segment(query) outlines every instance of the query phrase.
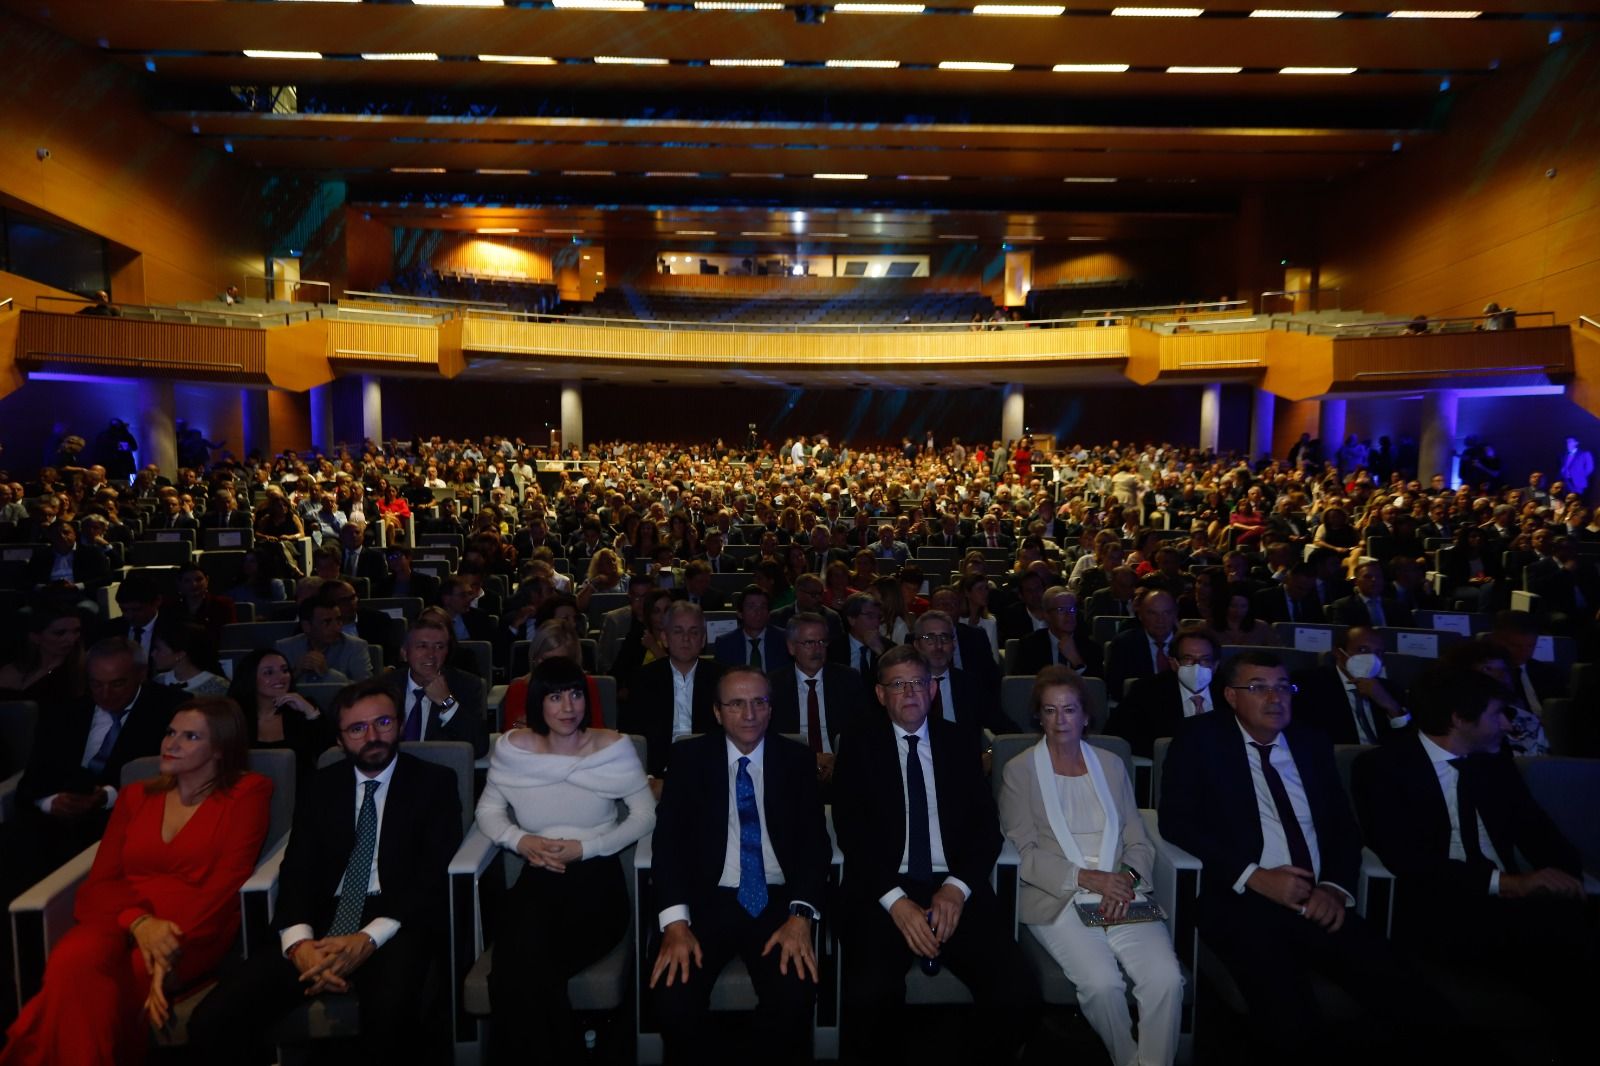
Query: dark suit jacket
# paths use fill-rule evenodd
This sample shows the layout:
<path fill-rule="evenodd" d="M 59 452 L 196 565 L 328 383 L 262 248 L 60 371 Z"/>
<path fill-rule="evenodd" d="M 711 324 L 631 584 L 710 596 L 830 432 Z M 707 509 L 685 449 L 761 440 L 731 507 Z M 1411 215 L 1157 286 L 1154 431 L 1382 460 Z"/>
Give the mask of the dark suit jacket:
<path fill-rule="evenodd" d="M 1564 569 L 1555 559 L 1543 559 L 1529 565 L 1526 572 L 1527 591 L 1538 594 L 1544 601 L 1545 610 L 1569 616 L 1582 614 L 1591 619 L 1600 607 L 1600 582 L 1590 561 L 1585 557 L 1576 571 Z M 1584 607 L 1579 609 L 1576 592 L 1582 592 Z"/>
<path fill-rule="evenodd" d="M 1335 744 L 1361 744 L 1341 675 L 1336 666 L 1326 665 L 1298 672 L 1294 676 L 1294 682 L 1299 688 L 1292 705 L 1295 720 L 1319 730 Z M 1388 743 L 1411 736 L 1411 730 L 1390 728 L 1385 710 L 1369 703 L 1380 743 Z M 1402 707 L 1406 706 L 1406 696 L 1400 686 L 1380 677 L 1379 683 Z"/>
<path fill-rule="evenodd" d="M 105 553 L 89 545 L 79 544 L 73 551 L 73 580 L 89 587 L 109 582 L 111 574 L 110 562 Z M 42 585 L 49 583 L 55 560 L 55 550 L 48 545 L 35 550 L 29 564 L 29 575 L 32 585 Z"/>
<path fill-rule="evenodd" d="M 440 724 L 436 707 L 422 738 L 426 740 L 457 740 L 471 744 L 476 757 L 481 758 L 488 754 L 489 732 L 485 709 L 485 682 L 475 675 L 458 669 L 447 667 L 444 672 L 451 694 L 459 703 L 449 722 Z M 396 706 L 403 716 L 410 712 L 405 699 L 409 684 L 408 670 L 403 664 L 385 672 L 381 678 L 394 696 Z"/>
<path fill-rule="evenodd" d="M 1396 901 L 1403 917 L 1409 907 L 1417 915 L 1428 909 L 1464 907 L 1486 899 L 1493 866 L 1487 859 L 1472 862 L 1449 859 L 1450 817 L 1435 771 L 1418 735 L 1413 732 L 1405 743 L 1389 744 L 1359 756 L 1352 769 L 1352 791 L 1368 843 L 1400 881 Z M 1511 873 L 1517 871 L 1516 853 L 1520 851 L 1535 868 L 1556 867 L 1581 877 L 1581 857 L 1531 796 L 1512 759 L 1490 755 L 1471 756 L 1468 769 L 1474 801 L 1495 850 Z"/>
<path fill-rule="evenodd" d="M 1000 611 L 997 620 L 998 636 L 1003 649 L 1007 640 L 1023 638 L 1033 631 L 1032 615 L 1027 610 L 1026 604 L 1019 600 Z"/>
<path fill-rule="evenodd" d="M 382 893 L 370 903 L 377 914 L 442 938 L 446 926 L 447 867 L 462 837 L 460 801 L 455 775 L 445 768 L 401 752 L 388 789 L 379 835 L 378 870 Z M 280 931 L 296 924 L 309 924 L 319 937 L 327 934 L 337 906 L 339 885 L 356 841 L 356 772 L 350 762 L 343 761 L 315 772 L 296 803 L 294 822 L 280 874 L 274 926 Z"/>
<path fill-rule="evenodd" d="M 671 660 L 661 659 L 642 666 L 636 672 L 626 702 L 619 708 L 619 728 L 622 733 L 644 736 L 647 741 L 647 772 L 658 776 L 665 771 L 672 742 L 673 712 L 673 681 Z M 724 667 L 714 659 L 702 656 L 695 670 L 691 730 L 697 733 L 722 733 L 712 709 L 717 693 L 717 686 Z"/>
<path fill-rule="evenodd" d="M 717 660 L 727 666 L 742 665 L 749 662 L 750 639 L 741 628 L 717 638 L 713 646 L 713 654 Z M 767 672 L 791 663 L 791 658 L 786 647 L 786 636 L 783 630 L 769 625 L 763 634 L 761 649 L 763 667 Z"/>
<path fill-rule="evenodd" d="M 1156 673 L 1148 636 L 1141 626 L 1136 625 L 1120 632 L 1107 646 L 1105 672 L 1108 700 L 1115 703 L 1122 699 L 1125 682 L 1129 679 L 1151 676 Z M 1167 648 L 1169 655 L 1173 654 L 1170 639 Z"/>
<path fill-rule="evenodd" d="M 823 617 L 828 625 L 828 638 L 831 642 L 842 638 L 845 631 L 842 619 L 838 613 L 831 608 L 819 604 L 815 613 Z M 785 632 L 789 621 L 798 610 L 796 606 L 792 604 L 772 612 L 769 624 Z"/>
<path fill-rule="evenodd" d="M 878 718 L 846 738 L 835 761 L 833 817 L 836 837 L 844 858 L 843 894 L 847 905 L 859 912 L 879 908 L 879 897 L 903 883 L 898 870 L 905 847 L 906 806 L 900 766 L 902 760 L 894 729 L 887 718 Z M 977 733 L 931 717 L 927 723 L 932 754 L 938 823 L 950 875 L 962 880 L 974 893 L 990 892 L 989 877 L 1002 843 L 992 791 L 984 776 Z"/>
<path fill-rule="evenodd" d="M 391 575 L 375 585 L 375 595 L 381 598 L 406 597 L 416 597 L 421 599 L 425 606 L 437 604 L 441 581 L 433 575 L 414 570 L 407 586 L 400 586 L 395 577 Z"/>
<path fill-rule="evenodd" d="M 988 537 L 982 530 L 978 530 L 969 537 L 965 546 L 968 550 L 988 547 Z M 1013 538 L 1002 531 L 996 534 L 996 546 L 1001 549 L 1012 549 L 1015 543 Z"/>
<path fill-rule="evenodd" d="M 1263 835 L 1247 752 L 1235 717 L 1229 710 L 1189 719 L 1174 738 L 1164 763 L 1158 825 L 1163 836 L 1197 856 L 1205 866 L 1201 897 L 1223 902 L 1234 896 L 1233 885 L 1248 865 L 1260 861 Z M 1354 894 L 1359 870 L 1361 841 L 1359 830 L 1339 779 L 1331 744 L 1325 735 L 1293 721 L 1283 733 L 1304 786 L 1318 840 L 1321 881 L 1330 882 Z"/>
<path fill-rule="evenodd" d="M 986 728 L 997 734 L 1012 732 L 1016 728 L 1001 710 L 997 693 L 989 692 L 978 677 L 969 671 L 950 667 L 949 682 L 955 714 L 955 723 L 978 734 Z"/>
<path fill-rule="evenodd" d="M 1087 597 L 1084 611 L 1080 616 L 1080 623 L 1092 624 L 1095 619 L 1103 615 L 1122 617 L 1132 617 L 1132 604 L 1129 600 L 1125 609 L 1122 602 L 1113 598 L 1109 588 L 1102 588 Z M 1090 571 L 1091 575 L 1098 571 Z"/>
<path fill-rule="evenodd" d="M 28 804 L 59 792 L 88 793 L 103 785 L 120 787 L 122 766 L 134 758 L 157 755 L 174 710 L 187 693 L 146 681 L 137 694 L 102 773 L 95 775 L 82 765 L 94 712 L 93 700 L 83 699 L 65 706 L 42 708 L 29 760 L 17 789 L 18 802 Z"/>
<path fill-rule="evenodd" d="M 709 586 L 700 599 L 700 605 L 704 611 L 719 611 L 727 608 L 727 598 L 722 592 L 713 586 Z M 674 600 L 685 600 L 689 598 L 687 591 L 680 586 L 671 590 L 671 595 Z"/>
<path fill-rule="evenodd" d="M 244 530 L 253 528 L 253 519 L 250 513 L 237 508 L 224 514 L 211 511 L 204 512 L 199 518 L 199 525 L 201 530 L 216 529 L 231 529 Z"/>
<path fill-rule="evenodd" d="M 1143 677 L 1137 681 L 1111 715 L 1105 732 L 1128 739 L 1134 755 L 1151 756 L 1155 739 L 1174 736 L 1186 720 L 1179 694 L 1180 684 L 1175 671 Z M 1228 712 L 1220 678 L 1212 680 L 1211 694 L 1212 713 Z"/>
<path fill-rule="evenodd" d="M 824 663 L 821 673 L 822 699 L 831 746 L 837 751 L 840 737 L 851 732 L 866 720 L 869 707 L 874 706 L 858 673 L 850 668 L 834 663 Z M 792 663 L 768 672 L 773 711 L 768 734 L 792 734 L 800 732 L 806 716 L 806 709 L 800 702 L 797 667 Z"/>
<path fill-rule="evenodd" d="M 1367 605 L 1363 599 L 1356 595 L 1350 595 L 1330 603 L 1325 613 L 1328 621 L 1352 627 L 1373 625 Z M 1411 628 L 1414 624 L 1414 620 L 1410 609 L 1391 596 L 1382 596 L 1381 601 L 1384 624 L 1388 627 Z"/>
<path fill-rule="evenodd" d="M 719 727 L 703 736 L 672 745 L 671 768 L 656 815 L 652 876 L 656 910 L 687 904 L 692 916 L 710 907 L 723 871 L 728 836 L 729 808 L 732 803 L 726 736 Z M 815 762 L 808 749 L 769 730 L 763 745 L 763 797 L 768 837 L 784 876 L 784 886 L 771 889 L 787 900 L 802 900 L 823 908 L 832 851 L 824 821 Z"/>
<path fill-rule="evenodd" d="M 1001 680 L 1001 669 L 994 657 L 987 635 L 980 629 L 958 621 L 955 627 L 956 644 L 959 649 L 960 669 L 971 676 L 989 697 L 998 700 Z M 915 641 L 913 636 L 907 643 Z"/>
<path fill-rule="evenodd" d="M 498 639 L 497 628 L 490 614 L 480 608 L 472 607 L 461 616 L 468 634 L 466 640 L 483 641 L 495 644 Z"/>
<path fill-rule="evenodd" d="M 1020 639 L 1017 646 L 1015 663 L 1008 663 L 1008 673 L 1023 676 L 1035 674 L 1055 661 L 1052 648 L 1056 640 L 1048 629 L 1037 631 Z M 1087 676 L 1104 677 L 1104 649 L 1085 634 L 1085 627 L 1080 624 L 1075 640 L 1079 652 L 1085 663 L 1082 673 Z"/>
<path fill-rule="evenodd" d="M 1291 620 L 1286 599 L 1286 590 L 1281 586 L 1275 585 L 1257 593 L 1252 599 L 1252 613 L 1258 618 L 1270 623 L 1295 621 L 1311 624 L 1320 624 L 1326 621 L 1323 610 L 1314 593 L 1308 596 L 1302 601 L 1298 601 L 1297 617 Z"/>

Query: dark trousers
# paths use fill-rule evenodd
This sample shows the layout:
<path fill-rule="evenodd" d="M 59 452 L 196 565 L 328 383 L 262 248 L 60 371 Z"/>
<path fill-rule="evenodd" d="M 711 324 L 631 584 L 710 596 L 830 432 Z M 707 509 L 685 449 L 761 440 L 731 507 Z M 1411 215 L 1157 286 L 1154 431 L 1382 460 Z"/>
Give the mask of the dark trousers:
<path fill-rule="evenodd" d="M 504 902 L 494 941 L 494 962 L 488 983 L 492 1012 L 491 1063 L 576 1062 L 583 1054 L 582 1038 L 574 1022 L 567 990 L 568 979 L 612 951 L 628 931 L 630 908 L 622 867 L 616 856 L 606 856 L 569 865 L 564 874 L 526 866 Z"/>
<path fill-rule="evenodd" d="M 762 952 L 771 936 L 788 918 L 789 899 L 780 886 L 772 886 L 767 908 L 754 919 L 738 904 L 736 889 L 716 889 L 711 904 L 693 912 L 690 926 L 702 949 L 703 965 L 692 969 L 688 980 L 666 987 L 664 980 L 653 989 L 668 1063 L 700 1066 L 725 1059 L 708 1032 L 709 1001 L 714 983 L 727 964 L 737 955 L 747 968 L 759 1001 L 756 1023 L 768 1061 L 809 1062 L 812 1057 L 812 1027 L 817 986 L 790 965 L 787 976 L 779 972 L 780 951 L 775 948 L 763 958 Z"/>
<path fill-rule="evenodd" d="M 955 932 L 940 950 L 939 963 L 965 984 L 986 1016 L 985 1024 L 970 1031 L 975 1046 L 960 1051 L 953 1061 L 1005 1062 L 1030 1038 L 1039 1013 L 1040 997 L 1036 982 L 1004 920 L 991 887 L 979 883 L 966 903 Z M 850 1062 L 885 1063 L 905 1060 L 904 1012 L 907 974 L 918 961 L 889 914 L 876 899 L 846 901 L 843 934 L 844 1058 Z M 938 886 L 905 882 L 901 887 L 925 910 Z"/>
<path fill-rule="evenodd" d="M 4 827 L 6 860 L 0 872 L 0 890 L 7 902 L 45 877 L 88 847 L 100 840 L 109 821 L 109 811 L 100 810 L 78 818 L 66 818 L 45 814 L 31 803 L 19 804 L 16 821 Z"/>
<path fill-rule="evenodd" d="M 433 959 L 445 957 L 441 944 L 424 929 L 403 927 L 348 978 L 352 993 L 359 1001 L 360 1036 L 340 1059 L 341 1063 L 384 1064 L 426 1058 L 437 1037 L 428 989 Z M 252 1062 L 243 1048 L 260 1054 L 271 1030 L 298 1005 L 308 1002 L 295 965 L 283 956 L 274 937 L 265 942 L 248 960 L 240 960 L 223 972 L 219 983 L 196 1009 L 189 1026 L 190 1043 L 201 1053 L 200 1061 Z M 363 925 L 372 914 L 363 913 Z"/>
<path fill-rule="evenodd" d="M 1251 890 L 1236 895 L 1230 889 L 1200 897 L 1199 934 L 1228 969 L 1248 1007 L 1251 1031 L 1268 1047 L 1262 1061 L 1319 1063 L 1338 1060 L 1339 1036 L 1321 1017 L 1312 991 L 1312 972 L 1330 980 L 1357 1001 L 1370 1017 L 1366 1033 L 1399 1056 L 1406 1052 L 1420 1059 L 1433 1059 L 1441 1053 L 1440 1032 L 1430 1033 L 1430 1026 L 1447 1032 L 1451 1011 L 1408 962 L 1350 908 L 1339 931 L 1331 932 Z"/>

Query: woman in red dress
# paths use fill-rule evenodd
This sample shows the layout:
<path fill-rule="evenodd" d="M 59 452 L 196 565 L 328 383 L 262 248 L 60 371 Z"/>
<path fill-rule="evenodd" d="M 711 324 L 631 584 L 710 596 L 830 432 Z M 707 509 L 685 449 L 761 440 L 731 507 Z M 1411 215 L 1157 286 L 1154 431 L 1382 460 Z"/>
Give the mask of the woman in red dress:
<path fill-rule="evenodd" d="M 529 649 L 528 675 L 514 679 L 509 685 L 502 706 L 502 731 L 527 725 L 527 697 L 534 671 L 545 659 L 561 657 L 568 658 L 582 670 L 582 649 L 576 626 L 570 621 L 554 618 L 539 626 Z M 586 703 L 590 711 L 590 725 L 597 728 L 605 728 L 602 703 L 594 677 L 586 674 Z"/>
<path fill-rule="evenodd" d="M 245 720 L 237 704 L 221 696 L 188 700 L 174 714 L 161 747 L 161 776 L 129 786 L 120 793 L 91 871 L 75 897 L 76 923 L 51 951 L 41 991 L 27 1003 L 9 1031 L 0 1066 L 126 1066 L 144 1061 L 150 1042 L 150 1026 L 164 1027 L 171 1017 L 171 1000 L 213 973 L 237 937 L 240 918 L 237 891 L 253 870 L 268 827 L 272 782 L 262 775 L 245 772 L 248 744 Z"/>

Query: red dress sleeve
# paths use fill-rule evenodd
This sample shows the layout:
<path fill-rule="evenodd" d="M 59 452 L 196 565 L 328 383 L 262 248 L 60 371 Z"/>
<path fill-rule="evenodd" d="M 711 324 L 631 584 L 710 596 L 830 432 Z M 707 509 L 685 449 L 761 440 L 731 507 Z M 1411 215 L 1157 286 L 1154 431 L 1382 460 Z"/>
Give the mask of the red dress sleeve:
<path fill-rule="evenodd" d="M 114 920 L 124 929 L 142 914 L 153 912 L 152 903 L 127 879 L 124 858 L 130 835 L 150 828 L 137 822 L 150 798 L 142 781 L 121 790 L 89 874 L 77 893 L 74 904 L 74 918 L 80 925 L 96 920 Z"/>
<path fill-rule="evenodd" d="M 526 678 L 517 678 L 510 683 L 503 701 L 501 713 L 501 731 L 507 731 L 516 723 L 525 719 L 528 684 Z"/>
<path fill-rule="evenodd" d="M 591 722 L 591 727 L 605 728 L 604 711 L 597 682 L 594 676 L 590 675 L 586 677 L 587 692 L 586 696 L 590 710 Z"/>

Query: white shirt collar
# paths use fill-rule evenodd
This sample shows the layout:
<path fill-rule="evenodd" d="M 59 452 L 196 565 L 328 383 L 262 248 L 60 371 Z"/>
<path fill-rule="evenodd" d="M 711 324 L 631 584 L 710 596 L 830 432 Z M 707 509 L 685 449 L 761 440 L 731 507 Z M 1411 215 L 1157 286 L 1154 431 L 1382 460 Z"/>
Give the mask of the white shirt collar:
<path fill-rule="evenodd" d="M 1258 742 L 1248 733 L 1236 717 L 1235 721 L 1246 747 L 1251 751 L 1259 750 L 1254 747 Z M 1270 742 L 1269 746 L 1283 746 L 1287 751 L 1287 746 L 1283 741 L 1281 732 Z"/>
<path fill-rule="evenodd" d="M 373 777 L 369 777 L 352 763 L 351 769 L 355 776 L 358 786 L 362 783 L 368 781 L 377 781 L 381 789 L 387 786 L 390 782 L 398 762 L 398 753 L 385 769 Z"/>
<path fill-rule="evenodd" d="M 1455 754 L 1446 749 L 1433 740 L 1427 735 L 1419 730 L 1417 735 L 1432 764 L 1436 767 L 1441 763 L 1447 763 L 1462 757 Z"/>
<path fill-rule="evenodd" d="M 928 720 L 925 718 L 917 730 L 909 732 L 897 723 L 894 724 L 894 729 L 897 741 L 906 737 L 914 735 L 924 742 L 928 739 Z"/>
<path fill-rule="evenodd" d="M 675 679 L 679 680 L 684 683 L 692 682 L 699 663 L 698 656 L 687 672 L 681 671 L 678 667 L 676 663 L 669 659 L 669 667 Z"/>
<path fill-rule="evenodd" d="M 737 748 L 731 739 L 725 737 L 728 766 L 731 768 L 736 766 L 740 758 L 748 758 L 752 767 L 759 770 L 764 767 L 764 738 L 747 756 Z"/>

